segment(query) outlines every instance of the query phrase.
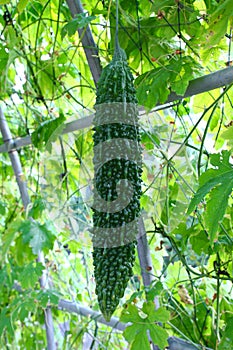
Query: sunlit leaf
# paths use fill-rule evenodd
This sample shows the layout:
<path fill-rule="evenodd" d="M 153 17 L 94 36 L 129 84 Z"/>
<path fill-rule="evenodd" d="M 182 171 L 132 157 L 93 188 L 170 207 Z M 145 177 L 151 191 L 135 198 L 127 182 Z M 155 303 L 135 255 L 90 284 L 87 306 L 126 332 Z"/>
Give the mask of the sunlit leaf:
<path fill-rule="evenodd" d="M 206 226 L 208 230 L 211 244 L 212 244 L 216 236 L 218 229 L 218 223 L 222 220 L 228 204 L 228 200 L 233 188 L 233 170 L 231 165 L 229 162 L 229 152 L 224 152 L 223 150 L 222 155 L 216 154 L 211 156 L 211 164 L 217 167 L 217 169 L 211 169 L 207 170 L 204 174 L 202 174 L 199 181 L 200 185 L 198 189 L 190 203 L 187 213 L 190 214 L 195 208 L 204 198 L 208 194 L 209 196 L 206 203 L 206 211 L 204 215 Z"/>
<path fill-rule="evenodd" d="M 150 333 L 150 335 L 154 343 L 162 348 L 169 344 L 167 343 L 168 333 L 164 329 L 157 325 L 156 326 L 156 321 L 166 322 L 169 318 L 169 312 L 163 308 L 155 309 L 155 305 L 153 301 L 149 301 L 144 303 L 142 309 L 137 309 L 136 305 L 130 304 L 127 309 L 127 318 L 126 315 L 126 310 L 123 310 L 121 317 L 121 321 L 133 323 L 124 330 L 123 334 L 125 338 L 131 345 L 130 349 L 150 349 L 150 344 L 148 340 L 148 330 Z"/>
<path fill-rule="evenodd" d="M 25 8 L 27 5 L 29 1 L 30 0 L 20 0 L 17 5 L 17 8 L 19 12 L 22 12 Z"/>
<path fill-rule="evenodd" d="M 213 46 L 219 43 L 220 39 L 227 33 L 227 28 L 228 22 L 233 14 L 232 0 L 225 0 L 218 5 L 216 11 L 213 12 L 210 18 L 210 22 L 209 29 L 207 37 L 207 45 L 212 46 Z"/>
<path fill-rule="evenodd" d="M 7 65 L 9 54 L 7 53 L 2 45 L 0 45 L 0 59 L 1 57 L 0 62 L 0 72 L 4 72 L 5 69 Z"/>
<path fill-rule="evenodd" d="M 150 345 L 146 331 L 146 328 L 142 329 L 141 330 L 141 331 L 136 333 L 135 337 L 130 348 L 132 350 L 143 350 L 141 349 L 149 350 L 151 349 Z M 135 329 L 134 331 L 136 331 Z"/>
<path fill-rule="evenodd" d="M 75 18 L 74 18 L 63 27 L 61 31 L 61 34 L 62 40 L 66 35 L 71 36 L 75 34 L 78 28 L 83 28 L 96 18 L 96 16 L 89 16 L 85 13 L 79 13 L 81 14 L 77 14 Z"/>
<path fill-rule="evenodd" d="M 168 343 L 167 341 L 168 337 L 168 333 L 164 329 L 159 326 L 155 324 L 150 324 L 148 328 L 149 328 L 150 335 L 152 340 L 154 344 L 159 346 L 159 348 L 164 349 L 167 345 L 168 347 Z"/>
<path fill-rule="evenodd" d="M 210 193 L 210 198 L 207 203 L 207 206 L 206 211 L 204 216 L 205 220 L 206 226 L 209 230 L 209 234 L 211 243 L 214 241 L 216 233 L 218 230 L 218 225 L 221 221 L 227 208 L 229 196 L 231 195 L 233 188 L 233 170 L 230 177 L 227 177 L 226 181 L 225 182 L 215 187 Z"/>
<path fill-rule="evenodd" d="M 6 229 L 2 238 L 3 245 L 1 247 L 1 255 L 3 259 L 7 253 L 17 234 L 18 229 L 19 229 L 22 222 L 18 219 L 10 223 L 10 224 L 7 229 L 7 231 Z"/>
<path fill-rule="evenodd" d="M 30 222 L 29 220 L 22 223 L 20 229 L 22 233 L 23 239 L 25 243 L 29 243 L 30 247 L 31 247 L 34 254 L 38 254 L 42 250 L 46 252 L 53 247 L 53 243 L 55 238 L 55 232 L 52 231 L 52 227 L 51 229 L 48 224 L 41 224 L 37 222 L 31 221 Z"/>

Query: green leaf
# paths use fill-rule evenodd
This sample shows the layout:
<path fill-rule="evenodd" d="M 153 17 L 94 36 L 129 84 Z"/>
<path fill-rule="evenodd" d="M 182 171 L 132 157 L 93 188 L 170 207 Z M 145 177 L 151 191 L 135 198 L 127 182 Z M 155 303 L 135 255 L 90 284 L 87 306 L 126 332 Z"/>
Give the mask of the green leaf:
<path fill-rule="evenodd" d="M 125 328 L 124 332 L 123 330 L 123 335 L 125 338 L 129 343 L 133 342 L 134 338 L 135 340 L 135 335 L 137 334 L 139 330 L 136 324 L 132 324 L 134 325 L 131 325 Z"/>
<path fill-rule="evenodd" d="M 220 183 L 224 182 L 225 183 L 226 183 L 231 180 L 233 175 L 233 171 L 230 171 L 224 174 L 220 174 L 212 178 L 216 173 L 213 171 L 209 171 L 207 170 L 209 176 L 210 174 L 211 178 L 211 179 L 202 186 L 198 188 L 197 192 L 196 193 L 191 201 L 187 211 L 187 214 L 190 214 L 195 208 L 204 198 L 210 191 L 211 189 Z M 201 178 L 200 181 L 201 183 Z"/>
<path fill-rule="evenodd" d="M 22 268 L 22 271 L 19 276 L 19 281 L 22 287 L 27 289 L 28 288 L 34 288 L 36 281 L 37 283 L 42 274 L 43 269 L 44 271 L 44 267 L 41 263 L 35 262 L 30 262 L 30 263 Z"/>
<path fill-rule="evenodd" d="M 49 223 L 43 224 L 41 224 L 37 222 L 33 222 L 28 220 L 21 224 L 20 230 L 22 233 L 24 242 L 29 244 L 32 249 L 33 253 L 37 255 L 40 251 L 48 252 L 49 250 L 53 248 L 53 243 L 55 239 L 55 234 L 52 230 L 54 229 L 49 227 Z"/>
<path fill-rule="evenodd" d="M 5 49 L 1 44 L 0 47 L 0 72 L 4 72 L 6 68 L 8 61 L 9 54 L 5 51 Z"/>
<path fill-rule="evenodd" d="M 143 330 L 142 328 L 139 333 L 137 333 L 132 344 L 130 348 L 132 350 L 150 350 L 151 348 L 146 331 L 146 330 L 145 326 Z"/>
<path fill-rule="evenodd" d="M 63 27 L 61 31 L 61 34 L 62 40 L 66 35 L 71 36 L 75 34 L 78 28 L 83 28 L 96 18 L 96 16 L 88 16 L 87 13 L 79 13 L 81 14 L 77 14 L 75 18 L 70 21 Z"/>
<path fill-rule="evenodd" d="M 221 184 L 214 188 L 210 193 L 210 198 L 208 202 L 207 203 L 206 211 L 204 215 L 205 223 L 206 223 L 206 227 L 208 227 L 211 245 L 213 243 L 215 236 L 215 235 L 218 230 L 219 221 L 220 222 L 221 222 L 225 213 L 226 209 L 228 205 L 228 200 L 232 192 L 233 186 L 233 171 L 231 171 L 231 178 L 229 178 L 229 181 L 225 181 Z"/>
<path fill-rule="evenodd" d="M 155 310 L 154 311 L 153 315 L 153 319 L 159 322 L 167 322 L 169 320 L 170 316 L 170 315 L 169 311 L 162 307 L 159 308 Z"/>
<path fill-rule="evenodd" d="M 191 57 L 187 56 L 179 60 L 172 59 L 169 64 L 163 67 L 155 68 L 143 74 L 135 79 L 135 85 L 137 89 L 137 97 L 140 104 L 150 109 L 155 106 L 158 102 L 163 103 L 167 100 L 169 93 L 170 95 L 171 90 L 175 92 L 180 95 L 183 95 L 185 92 L 190 80 L 193 79 L 195 73 L 201 70 L 199 66 Z"/>
<path fill-rule="evenodd" d="M 168 345 L 167 342 L 168 334 L 163 328 L 156 325 L 155 322 L 158 321 L 165 322 L 169 319 L 170 315 L 168 311 L 163 308 L 155 309 L 155 304 L 151 301 L 147 302 L 144 302 L 143 306 L 141 310 L 136 307 L 136 305 L 132 304 L 128 305 L 128 308 L 122 312 L 121 318 L 120 318 L 122 322 L 129 322 L 133 323 L 124 330 L 123 334 L 125 338 L 131 345 L 130 349 L 150 349 L 150 345 L 148 339 L 148 329 L 149 331 L 154 343 L 163 348 Z"/>
<path fill-rule="evenodd" d="M 201 231 L 194 235 L 190 237 L 190 242 L 194 251 L 199 255 L 200 255 L 203 253 L 208 253 L 209 244 L 209 240 L 204 230 L 201 230 Z"/>
<path fill-rule="evenodd" d="M 233 138 L 233 125 L 231 126 L 221 134 L 221 137 L 227 140 L 232 140 Z"/>
<path fill-rule="evenodd" d="M 10 0 L 0 0 L 0 5 L 2 5 L 10 3 Z"/>
<path fill-rule="evenodd" d="M 233 125 L 231 126 L 221 134 L 221 136 L 224 140 L 228 140 L 228 143 L 229 147 L 233 147 Z"/>
<path fill-rule="evenodd" d="M 168 337 L 168 333 L 161 327 L 155 324 L 149 324 L 148 326 L 149 332 L 150 330 L 150 335 L 152 340 L 155 345 L 158 345 L 159 348 L 164 349 L 167 345 L 168 347 L 168 343 L 167 341 Z"/>
<path fill-rule="evenodd" d="M 213 12 L 210 17 L 210 21 L 208 33 L 206 39 L 206 43 L 209 47 L 218 44 L 221 38 L 223 38 L 227 31 L 228 22 L 232 16 L 233 15 L 233 11 L 232 0 L 223 0 L 217 7 L 216 11 Z"/>
<path fill-rule="evenodd" d="M 46 205 L 44 201 L 41 197 L 38 196 L 33 203 L 32 207 L 30 209 L 28 216 L 33 218 L 34 219 L 38 219 L 40 218 L 43 211 L 46 207 Z"/>
<path fill-rule="evenodd" d="M 35 297 L 35 299 L 39 301 L 41 307 L 45 308 L 48 304 L 58 305 L 59 300 L 59 296 L 57 292 L 49 290 L 40 290 Z"/>
<path fill-rule="evenodd" d="M 60 134 L 62 129 L 64 128 L 64 125 L 65 117 L 62 112 L 60 112 L 60 116 L 56 119 L 43 122 L 32 134 L 31 137 L 33 145 L 39 149 L 42 150 L 46 147 L 50 152 L 51 150 L 51 143 L 55 141 Z"/>
<path fill-rule="evenodd" d="M 31 247 L 27 244 L 26 245 L 22 235 L 19 235 L 15 240 L 15 255 L 14 253 L 16 263 L 20 266 L 24 266 L 25 264 L 26 263 L 30 261 L 34 261 L 36 258 L 35 254 L 32 253 L 32 251 Z"/>
<path fill-rule="evenodd" d="M 230 318 L 227 323 L 227 325 L 222 337 L 222 338 L 218 347 L 218 350 L 227 350 L 232 349 L 233 337 L 233 331 L 232 333 L 233 327 L 233 318 Z"/>
<path fill-rule="evenodd" d="M 126 322 L 124 323 L 131 322 L 140 322 L 141 320 L 140 316 L 138 315 L 138 311 L 137 307 L 133 304 L 127 304 L 125 309 L 123 310 L 120 318 L 121 322 Z"/>
<path fill-rule="evenodd" d="M 199 180 L 200 185 L 196 193 L 190 203 L 187 213 L 190 214 L 194 209 L 204 198 L 208 193 L 209 195 L 206 205 L 206 211 L 204 215 L 206 226 L 209 232 L 210 242 L 212 244 L 215 238 L 216 234 L 218 230 L 218 224 L 222 220 L 228 204 L 228 200 L 232 192 L 233 186 L 233 171 L 232 166 L 229 162 L 230 151 L 224 151 L 220 154 L 212 154 L 210 161 L 213 166 L 217 167 L 217 169 L 211 169 L 207 170 L 204 174 L 202 174 Z"/>
<path fill-rule="evenodd" d="M 160 322 L 164 322 L 168 321 L 170 316 L 169 312 L 165 309 L 161 307 L 157 309 L 155 309 L 155 305 L 153 301 L 147 301 L 149 302 L 144 302 L 142 309 L 143 312 L 148 315 L 148 321 L 151 322 L 156 322 L 154 321 Z"/>
<path fill-rule="evenodd" d="M 17 5 L 17 8 L 20 14 L 23 10 L 24 10 L 27 5 L 29 1 L 30 0 L 20 0 Z"/>
<path fill-rule="evenodd" d="M 10 247 L 10 246 L 14 240 L 18 230 L 19 229 L 22 222 L 21 220 L 17 219 L 9 224 L 2 237 L 2 240 L 3 244 L 1 248 L 2 252 L 1 251 L 2 258 L 6 255 Z"/>
<path fill-rule="evenodd" d="M 1 310 L 0 319 L 0 338 L 3 333 L 3 332 L 6 328 L 12 337 L 14 335 L 14 331 L 13 326 L 11 321 L 11 317 L 9 313 L 9 308 L 6 307 Z"/>
<path fill-rule="evenodd" d="M 146 291 L 147 299 L 149 301 L 153 301 L 155 297 L 155 296 L 160 295 L 163 290 L 163 286 L 162 282 L 159 281 L 155 283 L 156 284 L 151 287 L 151 289 L 150 287 L 148 291 Z"/>
<path fill-rule="evenodd" d="M 7 205 L 3 202 L 0 201 L 0 215 L 4 215 L 6 211 L 6 207 Z"/>

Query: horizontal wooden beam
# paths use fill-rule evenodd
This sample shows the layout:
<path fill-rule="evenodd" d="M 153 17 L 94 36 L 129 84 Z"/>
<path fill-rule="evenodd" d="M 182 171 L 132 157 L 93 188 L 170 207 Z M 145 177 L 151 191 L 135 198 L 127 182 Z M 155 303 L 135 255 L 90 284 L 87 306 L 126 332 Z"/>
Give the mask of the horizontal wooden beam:
<path fill-rule="evenodd" d="M 65 300 L 60 300 L 58 306 L 59 309 L 71 313 L 75 313 L 82 316 L 86 317 L 90 317 L 98 322 L 120 331 L 124 331 L 124 329 L 130 324 L 125 324 L 121 322 L 117 317 L 112 317 L 109 323 L 104 318 L 101 313 L 95 311 L 88 307 L 83 306 L 78 303 Z M 201 346 L 179 338 L 172 336 L 168 338 L 169 350 L 196 350 L 201 348 Z M 212 350 L 212 349 L 205 347 L 206 350 Z"/>
<path fill-rule="evenodd" d="M 233 67 L 229 67 L 218 71 L 198 78 L 191 81 L 183 97 L 172 92 L 169 96 L 165 104 L 161 105 L 157 105 L 151 112 L 159 110 L 170 107 L 170 103 L 175 101 L 180 100 L 186 97 L 190 97 L 201 93 L 213 90 L 217 88 L 224 87 L 233 83 Z M 66 134 L 72 132 L 91 127 L 93 119 L 94 113 L 88 116 L 65 124 L 65 128 L 62 130 L 62 134 Z M 0 145 L 0 153 L 8 152 L 13 149 L 17 149 L 32 144 L 30 135 L 25 137 L 19 138 L 13 140 L 7 144 Z M 143 107 L 139 107 L 139 114 L 141 115 L 145 114 L 145 110 Z"/>
<path fill-rule="evenodd" d="M 213 90 L 217 88 L 224 87 L 233 83 L 233 67 L 228 67 L 226 68 L 207 75 L 203 76 L 200 77 L 190 81 L 187 89 L 184 95 L 185 96 L 177 95 L 177 94 L 173 92 L 168 96 L 167 103 L 172 102 L 176 100 L 180 100 L 184 98 L 193 96 L 201 93 L 206 92 Z"/>

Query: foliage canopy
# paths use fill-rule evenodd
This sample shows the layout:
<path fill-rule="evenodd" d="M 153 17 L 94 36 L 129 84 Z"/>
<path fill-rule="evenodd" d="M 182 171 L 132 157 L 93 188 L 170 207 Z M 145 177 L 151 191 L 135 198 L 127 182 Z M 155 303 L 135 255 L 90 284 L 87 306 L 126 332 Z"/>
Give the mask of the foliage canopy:
<path fill-rule="evenodd" d="M 91 240 L 89 232 L 91 225 L 90 190 L 93 173 L 92 132 L 90 128 L 62 135 L 66 123 L 89 116 L 93 111 L 96 89 L 82 44 L 82 37 L 77 34 L 78 29 L 86 30 L 88 24 L 97 45 L 102 67 L 112 59 L 115 30 L 115 2 L 110 0 L 91 0 L 83 4 L 85 12 L 72 18 L 66 1 L 58 0 L 0 0 L 0 101 L 13 138 L 31 135 L 32 145 L 19 149 L 19 154 L 32 204 L 24 211 L 8 154 L 0 153 L 1 165 L 0 172 L 1 186 L 0 209 L 1 250 L 0 289 L 0 348 L 46 349 L 43 310 L 48 304 L 52 306 L 56 339 L 59 349 L 97 348 L 102 349 L 149 349 L 148 330 L 153 342 L 163 349 L 167 344 L 167 335 L 174 335 L 203 346 L 221 350 L 232 348 L 233 299 L 232 288 L 233 208 L 232 194 L 233 182 L 232 153 L 233 144 L 232 107 L 232 86 L 213 90 L 152 110 L 157 106 L 165 103 L 170 93 L 184 94 L 191 80 L 230 66 L 232 61 L 232 22 L 233 8 L 231 0 L 167 0 L 163 1 L 141 0 L 119 1 L 119 39 L 135 78 L 138 102 L 145 112 L 140 117 L 143 152 L 143 194 L 141 202 L 153 266 L 154 281 L 148 288 L 143 287 L 139 261 L 135 265 L 133 277 L 116 315 L 124 322 L 133 322 L 122 334 L 113 330 L 107 337 L 108 328 L 92 320 L 58 310 L 59 299 L 75 300 L 79 303 L 97 309 L 91 257 Z M 45 291 L 40 289 L 38 281 L 46 268 L 48 281 Z M 35 260 L 40 249 L 45 253 L 45 266 Z M 161 308 L 154 310 L 154 297 L 159 300 Z M 163 322 L 161 330 L 155 322 Z"/>

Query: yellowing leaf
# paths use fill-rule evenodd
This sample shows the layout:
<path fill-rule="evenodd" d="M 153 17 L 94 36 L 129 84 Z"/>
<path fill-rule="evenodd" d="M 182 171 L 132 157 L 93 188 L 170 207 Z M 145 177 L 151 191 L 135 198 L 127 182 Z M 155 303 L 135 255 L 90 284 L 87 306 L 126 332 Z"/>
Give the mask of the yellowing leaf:
<path fill-rule="evenodd" d="M 186 304 L 193 304 L 193 301 L 189 295 L 188 291 L 187 290 L 184 286 L 185 285 L 179 285 L 178 288 L 178 293 L 182 302 Z"/>
<path fill-rule="evenodd" d="M 211 15 L 210 20 L 209 29 L 207 37 L 207 42 L 208 46 L 213 46 L 219 43 L 220 39 L 227 33 L 227 30 L 228 22 L 233 14 L 233 11 L 232 0 L 224 0 L 217 8 L 215 12 Z"/>
<path fill-rule="evenodd" d="M 233 139 L 233 125 L 231 126 L 221 134 L 221 137 L 228 140 L 229 139 Z"/>

